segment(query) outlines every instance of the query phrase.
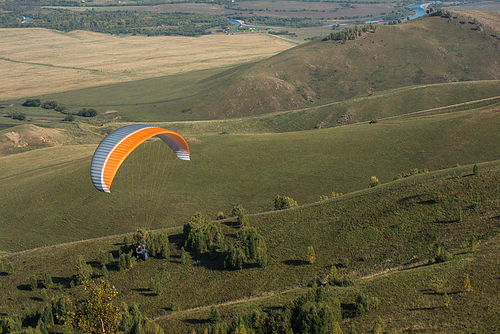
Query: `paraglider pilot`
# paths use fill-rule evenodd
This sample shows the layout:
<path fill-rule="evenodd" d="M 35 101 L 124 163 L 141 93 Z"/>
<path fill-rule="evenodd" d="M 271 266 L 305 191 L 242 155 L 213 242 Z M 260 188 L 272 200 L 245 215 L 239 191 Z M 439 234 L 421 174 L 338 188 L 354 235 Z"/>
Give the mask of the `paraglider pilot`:
<path fill-rule="evenodd" d="M 148 256 L 147 257 L 146 249 L 144 245 L 139 245 L 136 249 L 135 251 L 137 259 L 147 260 Z"/>

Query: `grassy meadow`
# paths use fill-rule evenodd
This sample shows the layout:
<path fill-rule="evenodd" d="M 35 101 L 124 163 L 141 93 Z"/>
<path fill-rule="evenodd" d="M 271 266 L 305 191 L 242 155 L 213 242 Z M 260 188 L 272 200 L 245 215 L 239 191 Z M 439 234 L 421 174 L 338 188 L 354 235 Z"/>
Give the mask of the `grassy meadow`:
<path fill-rule="evenodd" d="M 498 157 L 500 147 L 496 130 L 500 115 L 497 107 L 434 114 L 411 118 L 393 118 L 370 124 L 366 123 L 326 129 L 283 133 L 221 134 L 228 129 L 224 123 L 216 122 L 219 126 L 216 131 L 210 121 L 193 123 L 191 129 L 181 122 L 180 127 L 163 125 L 183 134 L 190 146 L 192 160 L 179 165 L 169 187 L 169 207 L 165 209 L 164 217 L 154 224 L 154 228 L 183 225 L 197 210 L 215 218 L 219 211 L 229 212 L 234 205 L 242 204 L 250 213 L 272 210 L 274 197 L 278 194 L 292 197 L 301 204 L 311 203 L 332 192 L 347 193 L 368 187 L 370 177 L 376 175 L 382 183 L 390 182 L 397 174 L 416 168 L 424 168 L 435 171 L 459 164 L 464 165 L 493 160 Z M 140 226 L 131 226 L 124 218 L 116 202 L 122 195 L 118 192 L 107 194 L 97 192 L 89 180 L 89 166 L 95 145 L 70 146 L 43 149 L 2 157 L 2 168 L 14 174 L 0 181 L 4 190 L 1 200 L 5 204 L 1 210 L 2 224 L 1 249 L 19 250 L 49 244 L 133 231 Z M 45 162 L 48 153 L 65 157 L 61 162 L 54 158 Z M 23 165 L 23 161 L 34 161 L 19 171 L 15 166 Z M 104 133 L 111 131 L 101 127 L 95 127 Z M 36 228 L 30 227 L 33 221 L 37 221 Z M 14 132 L 14 127 L 2 132 Z M 203 130 L 204 125 L 211 131 Z M 124 193 L 130 192 L 125 186 Z M 48 166 L 41 169 L 36 166 Z"/>

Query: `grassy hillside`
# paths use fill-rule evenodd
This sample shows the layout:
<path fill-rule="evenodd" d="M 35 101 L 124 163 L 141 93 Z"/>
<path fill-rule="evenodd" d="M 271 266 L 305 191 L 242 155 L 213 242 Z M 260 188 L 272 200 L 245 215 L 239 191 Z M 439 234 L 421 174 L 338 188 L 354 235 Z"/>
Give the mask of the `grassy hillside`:
<path fill-rule="evenodd" d="M 304 290 L 295 290 L 309 284 L 313 278 L 325 279 L 332 264 L 339 265 L 341 276 L 347 274 L 357 280 L 353 288 L 337 288 L 345 317 L 343 330 L 353 321 L 359 329 L 369 329 L 377 315 L 381 316 L 390 328 L 422 327 L 427 331 L 451 332 L 474 323 L 478 330 L 497 325 L 495 307 L 482 314 L 467 311 L 484 307 L 491 303 L 496 283 L 494 272 L 488 270 L 498 253 L 495 239 L 500 227 L 498 189 L 500 174 L 497 168 L 481 169 L 477 177 L 471 173 L 409 185 L 397 181 L 389 188 L 376 188 L 369 194 L 322 202 L 316 205 L 274 213 L 250 216 L 251 224 L 265 237 L 269 262 L 265 268 L 249 266 L 240 271 L 224 271 L 219 258 L 212 259 L 207 255 L 189 255 L 186 266 L 179 263 L 180 248 L 183 243 L 180 228 L 169 230 L 172 254 L 170 260 L 151 259 L 125 271 L 118 271 L 112 264 L 110 280 L 119 290 L 117 302 L 138 302 L 142 311 L 150 317 L 169 316 L 159 319 L 167 332 L 176 333 L 206 326 L 206 310 L 186 313 L 181 311 L 201 306 L 262 296 L 248 305 L 228 305 L 221 308 L 225 320 L 257 306 L 264 309 L 284 303 Z M 40 278 L 46 271 L 52 276 L 57 287 L 48 290 L 50 297 L 62 294 L 81 295 L 81 288 L 70 288 L 69 284 L 75 274 L 74 261 L 80 253 L 94 266 L 96 276 L 100 273 L 97 254 L 100 249 L 113 252 L 116 258 L 123 237 L 111 237 L 43 248 L 36 250 L 3 255 L 2 264 L 13 263 L 15 274 L 2 276 L 2 312 L 18 313 L 27 305 L 40 309 L 45 303 L 38 298 L 40 292 L 28 289 L 28 276 L 33 274 Z M 381 300 L 380 308 L 361 317 L 352 317 L 352 305 L 356 291 L 363 291 Z M 450 263 L 428 265 L 439 245 L 455 255 Z M 151 277 L 159 277 L 163 283 L 163 293 L 159 296 L 147 289 Z M 470 295 L 461 293 L 461 281 L 465 273 L 470 274 L 474 290 Z M 452 309 L 446 312 L 440 305 L 441 294 L 445 291 L 452 297 Z M 312 266 L 305 261 L 308 246 L 315 246 L 317 260 Z M 238 228 L 228 220 L 222 224 L 229 241 Z M 479 242 L 479 251 L 473 255 L 469 254 L 467 243 L 474 236 Z M 377 277 L 389 269 L 396 269 L 394 274 Z M 447 312 L 453 315 L 441 324 Z M 476 321 L 479 315 L 486 323 Z M 275 292 L 279 300 L 271 298 Z M 279 294 L 290 289 L 289 294 Z"/>
<path fill-rule="evenodd" d="M 383 184 L 398 174 L 416 168 L 426 168 L 434 171 L 458 164 L 464 165 L 496 159 L 500 153 L 497 132 L 500 114 L 496 108 L 425 114 L 420 117 L 386 119 L 374 124 L 363 124 L 319 130 L 283 133 L 241 134 L 215 134 L 211 122 L 197 123 L 190 128 L 183 124 L 178 129 L 164 124 L 166 128 L 180 131 L 188 140 L 191 150 L 191 161 L 180 165 L 169 187 L 169 205 L 152 226 L 157 228 L 184 224 L 194 212 L 200 211 L 215 218 L 219 211 L 229 212 L 234 205 L 242 204 L 250 212 L 266 211 L 273 207 L 273 199 L 277 194 L 290 196 L 302 204 L 317 201 L 320 196 L 334 192 L 346 193 L 368 187 L 370 177 L 376 175 Z M 3 190 L 0 200 L 4 205 L 0 208 L 1 216 L 0 250 L 18 250 L 42 245 L 131 231 L 139 227 L 125 220 L 120 206 L 124 204 L 121 198 L 128 190 L 106 194 L 97 192 L 90 183 L 89 172 L 90 161 L 95 146 L 63 146 L 32 151 L 0 158 L 5 175 L 0 181 Z M 204 134 L 190 135 L 202 132 L 205 125 L 209 130 Z M 109 132 L 105 127 L 96 127 L 99 131 Z M 220 131 L 227 129 L 221 124 Z"/>
<path fill-rule="evenodd" d="M 334 102 L 350 100 L 356 97 L 373 97 L 395 89 L 393 99 L 388 105 L 392 108 L 422 110 L 489 97 L 497 96 L 497 89 L 483 89 L 475 85 L 456 86 L 451 85 L 439 90 L 420 90 L 427 85 L 500 79 L 500 70 L 496 61 L 499 57 L 498 41 L 491 26 L 495 26 L 494 20 L 478 13 L 484 28 L 478 28 L 478 23 L 472 24 L 474 17 L 463 15 L 459 18 L 426 17 L 396 26 L 379 26 L 375 32 L 367 33 L 357 40 L 347 41 L 343 44 L 336 41 L 315 41 L 298 46 L 258 62 L 245 64 L 225 71 L 217 70 L 192 72 L 183 76 L 168 76 L 66 92 L 40 95 L 42 99 L 55 99 L 75 112 L 84 107 L 95 107 L 101 114 L 112 111 L 108 118 L 118 117 L 133 121 L 165 121 L 234 118 L 308 107 L 317 107 Z M 372 108 L 382 115 L 376 117 L 384 117 L 384 110 Z M 9 101 L 19 103 L 24 101 L 19 99 Z M 410 100 L 405 92 L 411 92 Z M 334 119 L 340 118 L 335 114 Z"/>
<path fill-rule="evenodd" d="M 200 113 L 214 112 L 219 117 L 229 117 L 260 114 L 278 110 L 285 110 L 313 104 L 321 104 L 331 101 L 345 100 L 361 95 L 367 95 L 398 87 L 472 80 L 495 80 L 500 78 L 499 65 L 495 63 L 498 58 L 498 39 L 485 32 L 480 32 L 475 25 L 460 23 L 461 19 L 448 19 L 437 17 L 424 17 L 426 18 L 395 26 L 379 26 L 375 33 L 368 33 L 362 38 L 342 44 L 335 41 L 317 41 L 285 51 L 253 66 L 232 81 L 228 89 L 222 93 L 225 98 L 219 99 L 216 91 L 213 100 L 210 95 L 204 104 L 196 109 Z"/>

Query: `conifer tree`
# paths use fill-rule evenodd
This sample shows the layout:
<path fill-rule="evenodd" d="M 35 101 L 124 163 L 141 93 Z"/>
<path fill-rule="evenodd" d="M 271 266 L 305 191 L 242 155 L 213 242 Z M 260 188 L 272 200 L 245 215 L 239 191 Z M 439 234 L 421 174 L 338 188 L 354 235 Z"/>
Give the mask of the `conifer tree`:
<path fill-rule="evenodd" d="M 332 267 L 331 267 L 328 279 L 328 283 L 333 286 L 336 285 L 340 285 L 341 283 L 341 282 L 336 266 L 332 265 Z"/>
<path fill-rule="evenodd" d="M 310 264 L 314 264 L 314 263 L 316 260 L 316 254 L 313 246 L 309 246 L 308 248 L 307 255 L 307 260 Z"/>
<path fill-rule="evenodd" d="M 449 307 L 450 305 L 450 301 L 449 297 L 446 292 L 445 292 L 443 296 L 442 295 L 443 304 L 445 307 Z"/>
<path fill-rule="evenodd" d="M 470 281 L 470 279 L 468 273 L 465 277 L 464 282 L 464 288 L 466 292 L 470 292 L 472 291 L 472 287 Z"/>

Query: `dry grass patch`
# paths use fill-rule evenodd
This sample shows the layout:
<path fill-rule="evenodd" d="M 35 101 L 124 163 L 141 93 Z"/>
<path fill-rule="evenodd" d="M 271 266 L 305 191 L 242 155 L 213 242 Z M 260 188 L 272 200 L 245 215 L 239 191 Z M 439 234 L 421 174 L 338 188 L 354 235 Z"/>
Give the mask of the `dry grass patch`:
<path fill-rule="evenodd" d="M 0 100 L 51 93 L 118 82 L 130 81 L 212 68 L 223 67 L 271 56 L 294 45 L 284 40 L 273 38 L 265 34 L 231 35 L 212 35 L 195 38 L 185 37 L 150 37 L 136 36 L 120 37 L 82 31 L 66 33 L 43 29 L 2 29 L 0 36 L 0 74 L 4 88 L 0 93 Z"/>

